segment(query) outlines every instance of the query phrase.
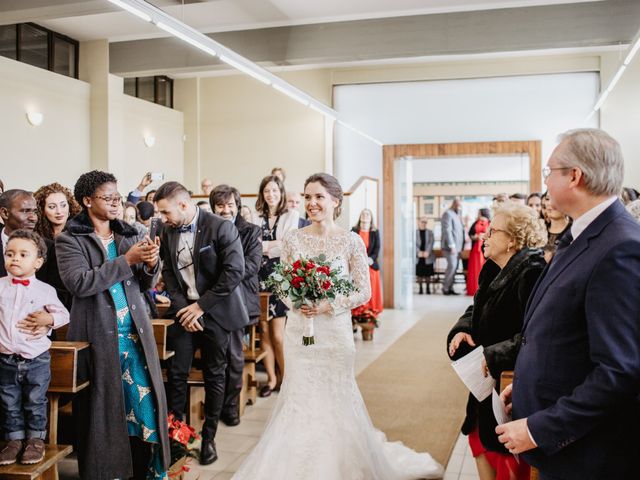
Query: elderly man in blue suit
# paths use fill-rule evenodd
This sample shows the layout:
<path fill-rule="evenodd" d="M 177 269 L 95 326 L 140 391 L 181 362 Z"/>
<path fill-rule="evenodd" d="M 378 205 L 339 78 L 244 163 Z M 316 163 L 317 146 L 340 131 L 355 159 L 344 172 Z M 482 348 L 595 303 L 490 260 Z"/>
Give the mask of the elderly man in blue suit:
<path fill-rule="evenodd" d="M 640 390 L 640 226 L 625 210 L 617 196 L 622 187 L 624 164 L 619 144 L 602 130 L 584 129 L 567 132 L 551 156 L 543 173 L 553 206 L 573 219 L 571 230 L 561 239 L 557 253 L 540 278 L 530 297 L 525 316 L 520 350 L 517 359 L 513 386 L 502 393 L 507 402 L 512 392 L 513 421 L 496 427 L 499 438 L 512 453 L 523 453 L 524 459 L 539 470 L 541 479 L 626 479 L 639 478 L 637 463 L 640 443 L 638 394 Z"/>

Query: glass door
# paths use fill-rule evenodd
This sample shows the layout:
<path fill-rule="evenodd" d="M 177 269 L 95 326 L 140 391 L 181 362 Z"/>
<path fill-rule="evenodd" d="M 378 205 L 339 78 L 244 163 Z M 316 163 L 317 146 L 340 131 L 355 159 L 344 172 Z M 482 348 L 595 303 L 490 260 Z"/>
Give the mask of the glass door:
<path fill-rule="evenodd" d="M 411 309 L 413 302 L 413 288 L 415 269 L 415 218 L 413 192 L 413 162 L 412 157 L 404 157 L 394 162 L 394 202 L 395 206 L 394 257 L 394 303 L 396 309 Z"/>

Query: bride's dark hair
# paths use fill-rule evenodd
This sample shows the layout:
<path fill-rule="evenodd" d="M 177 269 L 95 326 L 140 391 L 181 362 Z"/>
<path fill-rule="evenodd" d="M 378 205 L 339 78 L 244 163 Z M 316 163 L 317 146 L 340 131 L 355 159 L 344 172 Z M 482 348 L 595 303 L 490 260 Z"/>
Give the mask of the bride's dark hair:
<path fill-rule="evenodd" d="M 334 220 L 340 216 L 342 208 L 343 196 L 343 191 L 341 185 L 335 177 L 326 173 L 316 173 L 307 178 L 304 185 L 304 189 L 310 183 L 320 183 L 334 199 L 338 200 L 338 206 L 335 208 L 333 216 Z"/>

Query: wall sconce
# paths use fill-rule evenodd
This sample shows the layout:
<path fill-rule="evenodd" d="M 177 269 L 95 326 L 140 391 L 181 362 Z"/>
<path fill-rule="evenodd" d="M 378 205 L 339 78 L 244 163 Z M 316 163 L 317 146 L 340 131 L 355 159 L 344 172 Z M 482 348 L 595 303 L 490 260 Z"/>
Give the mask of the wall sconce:
<path fill-rule="evenodd" d="M 44 117 L 42 113 L 38 112 L 27 112 L 26 117 L 27 115 L 28 122 L 33 126 L 38 126 L 42 124 Z"/>
<path fill-rule="evenodd" d="M 145 135 L 144 138 L 144 142 L 146 146 L 150 148 L 154 146 L 156 141 L 156 138 L 153 136 L 149 135 Z"/>

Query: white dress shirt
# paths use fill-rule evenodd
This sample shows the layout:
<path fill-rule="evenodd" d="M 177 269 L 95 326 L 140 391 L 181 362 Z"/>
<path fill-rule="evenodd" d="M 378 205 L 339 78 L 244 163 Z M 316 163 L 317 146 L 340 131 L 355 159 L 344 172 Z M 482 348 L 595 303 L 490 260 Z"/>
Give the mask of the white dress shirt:
<path fill-rule="evenodd" d="M 35 340 L 19 331 L 16 325 L 30 314 L 42 310 L 48 311 L 53 317 L 54 322 L 53 329 L 69 323 L 69 313 L 57 297 L 56 290 L 51 286 L 37 279 L 33 276 L 28 278 L 29 282 L 28 286 L 12 283 L 12 276 L 0 277 L 0 353 L 7 354 L 17 354 L 29 359 L 37 357 L 49 349 L 51 342 L 47 335 Z"/>
<path fill-rule="evenodd" d="M 617 200 L 617 196 L 611 196 L 582 215 L 573 221 L 571 228 L 571 233 L 574 241 L 601 213 L 602 213 Z"/>
<path fill-rule="evenodd" d="M 192 227 L 192 231 L 180 233 L 178 244 L 177 262 L 180 273 L 187 286 L 187 298 L 192 301 L 196 301 L 200 298 L 197 291 L 194 264 L 194 259 L 197 252 L 194 252 L 194 245 L 198 219 L 199 215 L 199 208 L 196 207 L 196 213 L 193 219 L 190 223 Z"/>

